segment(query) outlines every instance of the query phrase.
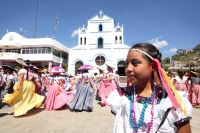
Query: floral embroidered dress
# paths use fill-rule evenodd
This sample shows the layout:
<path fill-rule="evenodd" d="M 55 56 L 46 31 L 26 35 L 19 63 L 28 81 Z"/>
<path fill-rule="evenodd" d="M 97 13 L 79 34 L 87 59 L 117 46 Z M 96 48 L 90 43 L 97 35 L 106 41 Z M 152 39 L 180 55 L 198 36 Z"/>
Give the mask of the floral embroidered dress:
<path fill-rule="evenodd" d="M 186 107 L 187 113 L 188 114 L 184 115 L 179 107 L 176 111 L 172 106 L 172 104 L 169 98 L 170 97 L 167 97 L 162 100 L 158 97 L 155 98 L 154 107 L 154 111 L 153 109 L 154 114 L 152 127 L 150 131 L 152 133 L 156 132 L 164 115 L 168 108 L 171 108 L 169 113 L 164 123 L 161 127 L 157 133 L 174 133 L 178 130 L 177 129 L 176 125 L 181 123 L 182 122 L 187 121 L 191 119 L 192 109 L 192 107 L 190 103 L 187 99 L 187 95 L 185 91 L 180 91 L 178 92 L 182 99 Z M 111 109 L 116 115 L 113 128 L 113 133 L 135 133 L 137 132 L 133 130 L 130 125 L 130 100 L 132 96 L 130 93 L 127 93 L 125 87 L 124 89 L 120 88 L 117 92 L 117 89 L 110 93 L 109 97 L 107 99 L 107 103 L 109 103 L 111 107 Z M 148 99 L 148 98 L 135 95 L 134 98 L 134 108 L 136 119 L 136 123 L 138 123 L 139 118 L 141 114 L 143 107 L 146 102 L 150 103 L 149 104 L 144 115 L 144 122 L 141 127 L 137 130 L 140 133 L 146 133 L 148 130 L 148 125 L 151 121 L 151 109 L 152 105 L 151 101 L 146 100 Z"/>

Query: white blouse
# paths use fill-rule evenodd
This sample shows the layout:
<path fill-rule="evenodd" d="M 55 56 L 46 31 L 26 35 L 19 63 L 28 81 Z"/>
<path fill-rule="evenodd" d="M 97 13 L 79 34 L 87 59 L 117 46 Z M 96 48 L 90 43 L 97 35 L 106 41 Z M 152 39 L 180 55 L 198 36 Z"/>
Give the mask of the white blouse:
<path fill-rule="evenodd" d="M 182 84 L 184 84 L 188 78 L 189 77 L 183 76 L 182 80 L 179 76 L 176 76 L 175 78 L 177 83 Z"/>
<path fill-rule="evenodd" d="M 19 70 L 18 75 L 22 73 L 24 73 L 24 81 L 27 77 L 27 70 L 23 68 Z"/>
<path fill-rule="evenodd" d="M 191 117 L 192 111 L 192 106 L 188 100 L 187 101 L 187 96 L 186 92 L 182 91 L 178 92 L 182 99 L 185 105 L 187 112 L 185 116 L 182 112 L 180 107 L 176 111 L 172 106 L 172 104 L 169 98 L 170 97 L 168 97 L 164 99 L 158 104 L 154 105 L 154 114 L 153 125 L 151 131 L 151 133 L 152 133 L 156 132 L 165 113 L 168 108 L 172 108 L 171 109 L 165 121 L 157 133 L 175 133 L 177 129 L 175 124 L 174 123 L 182 119 L 187 117 Z M 113 90 L 115 91 L 112 91 L 107 99 L 107 103 L 109 103 L 112 111 L 116 113 L 116 115 L 113 127 L 113 133 L 135 133 L 131 127 L 129 123 L 130 106 L 130 102 L 126 96 L 120 96 L 117 90 Z M 147 126 L 148 124 L 151 120 L 151 109 L 152 105 L 150 104 L 149 104 L 146 110 L 144 118 L 144 122 L 142 126 L 138 129 L 139 133 L 144 133 L 148 131 Z M 139 103 L 135 101 L 134 106 L 135 111 L 136 115 L 137 124 L 141 113 L 142 112 L 143 104 Z"/>

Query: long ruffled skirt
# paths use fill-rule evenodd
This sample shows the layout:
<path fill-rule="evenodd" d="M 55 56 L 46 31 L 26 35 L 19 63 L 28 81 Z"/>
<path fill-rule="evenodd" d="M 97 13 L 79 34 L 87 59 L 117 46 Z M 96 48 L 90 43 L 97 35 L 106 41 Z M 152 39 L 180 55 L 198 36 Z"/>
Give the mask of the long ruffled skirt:
<path fill-rule="evenodd" d="M 54 84 L 49 86 L 48 94 L 46 100 L 44 104 L 46 110 L 55 110 L 60 108 L 67 104 L 68 101 L 73 97 L 73 93 L 71 92 L 65 92 L 67 91 L 63 88 L 59 88 L 61 87 L 57 84 Z M 59 95 L 58 93 L 59 91 Z"/>
<path fill-rule="evenodd" d="M 91 84 L 89 83 L 85 84 L 85 85 L 81 83 L 78 85 L 77 85 L 76 89 L 76 93 L 74 97 L 74 98 L 69 105 L 70 108 L 73 109 L 82 111 L 84 110 L 88 111 L 92 111 L 93 109 L 93 102 L 94 94 L 95 92 L 91 86 Z"/>
<path fill-rule="evenodd" d="M 12 94 L 6 94 L 2 100 L 3 103 L 6 103 L 14 107 L 14 116 L 20 116 L 26 114 L 27 112 L 28 111 L 35 107 L 35 108 L 39 108 L 41 106 L 44 99 L 44 96 L 39 95 L 35 93 L 35 86 L 33 82 L 31 81 L 24 80 L 22 83 L 22 86 L 20 90 L 18 91 L 17 92 L 18 82 L 14 85 L 14 93 Z"/>
<path fill-rule="evenodd" d="M 200 85 L 194 85 L 194 91 L 192 93 L 192 104 L 200 104 Z"/>
<path fill-rule="evenodd" d="M 40 96 L 41 94 L 41 86 L 42 88 L 41 83 L 42 82 L 34 81 L 35 87 L 35 93 L 39 94 Z"/>
<path fill-rule="evenodd" d="M 98 89 L 99 89 L 99 96 L 101 99 L 101 100 L 100 104 L 104 106 L 107 105 L 108 105 L 106 101 L 106 100 L 111 92 L 116 89 L 116 82 L 115 84 L 114 80 L 103 80 L 100 85 Z"/>

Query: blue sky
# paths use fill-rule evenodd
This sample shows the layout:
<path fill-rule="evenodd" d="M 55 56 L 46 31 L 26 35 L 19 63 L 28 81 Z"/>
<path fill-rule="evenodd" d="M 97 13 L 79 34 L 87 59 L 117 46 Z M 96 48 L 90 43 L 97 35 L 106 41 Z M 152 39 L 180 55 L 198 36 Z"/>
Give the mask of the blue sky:
<path fill-rule="evenodd" d="M 200 43 L 200 12 L 199 8 L 200 4 L 200 0 L 40 0 L 40 4 L 38 12 L 38 19 L 36 37 L 41 38 L 54 35 L 55 21 L 56 16 L 58 13 L 58 23 L 56 39 L 70 48 L 76 46 L 78 41 L 77 37 L 74 31 L 84 24 L 87 25 L 87 21 L 94 16 L 101 10 L 108 16 L 114 18 L 116 23 L 124 26 L 124 43 L 130 46 L 139 42 L 149 42 L 155 44 L 159 49 L 163 55 L 163 57 L 168 57 L 174 55 L 177 49 L 191 49 Z M 34 38 L 34 29 L 36 14 L 36 8 L 37 0 L 1 0 L 0 5 L 0 39 L 6 34 L 7 30 L 20 33 L 20 28 L 27 32 L 24 37 L 30 38 Z"/>

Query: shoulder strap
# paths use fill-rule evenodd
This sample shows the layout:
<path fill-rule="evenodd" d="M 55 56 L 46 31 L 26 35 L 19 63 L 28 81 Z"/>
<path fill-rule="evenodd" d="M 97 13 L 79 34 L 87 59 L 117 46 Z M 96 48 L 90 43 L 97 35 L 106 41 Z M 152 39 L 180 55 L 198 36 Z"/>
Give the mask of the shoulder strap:
<path fill-rule="evenodd" d="M 155 133 L 159 132 L 158 131 L 165 121 L 169 113 L 171 108 L 168 108 L 164 115 L 162 120 L 158 128 Z"/>

